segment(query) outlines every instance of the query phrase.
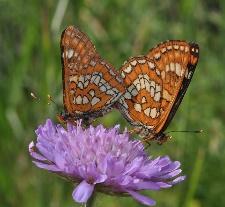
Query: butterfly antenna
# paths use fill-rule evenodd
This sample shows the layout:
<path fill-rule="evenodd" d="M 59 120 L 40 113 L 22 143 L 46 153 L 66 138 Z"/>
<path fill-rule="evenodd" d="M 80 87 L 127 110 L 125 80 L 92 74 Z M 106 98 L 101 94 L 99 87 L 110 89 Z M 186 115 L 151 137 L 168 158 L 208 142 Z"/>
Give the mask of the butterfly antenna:
<path fill-rule="evenodd" d="M 173 130 L 166 133 L 167 134 L 168 134 L 172 132 L 172 133 L 176 132 L 189 133 L 200 133 L 204 132 L 203 129 L 199 129 L 201 130 L 177 130 L 179 131 Z"/>
<path fill-rule="evenodd" d="M 34 92 L 31 92 L 30 95 L 35 101 L 40 101 L 40 97 L 39 99 Z"/>
<path fill-rule="evenodd" d="M 48 94 L 47 96 L 48 100 L 48 105 L 50 105 L 52 103 L 55 105 L 58 111 L 62 109 L 59 108 L 61 108 L 54 100 L 51 95 Z"/>

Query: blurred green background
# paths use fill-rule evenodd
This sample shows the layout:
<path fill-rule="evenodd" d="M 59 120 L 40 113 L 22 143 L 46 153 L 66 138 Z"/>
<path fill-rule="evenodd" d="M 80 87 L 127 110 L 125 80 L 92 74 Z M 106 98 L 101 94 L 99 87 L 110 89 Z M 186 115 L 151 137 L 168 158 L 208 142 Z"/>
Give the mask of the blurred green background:
<path fill-rule="evenodd" d="M 55 101 L 62 106 L 62 87 L 60 53 L 59 47 L 60 35 L 64 28 L 71 24 L 77 26 L 90 36 L 102 56 L 118 68 L 129 57 L 144 54 L 159 42 L 169 39 L 183 39 L 197 42 L 200 46 L 200 60 L 194 76 L 187 93 L 174 119 L 167 130 L 188 130 L 203 129 L 204 133 L 200 134 L 188 133 L 173 133 L 173 139 L 162 146 L 154 144 L 148 150 L 155 155 L 161 155 L 168 154 L 172 159 L 181 161 L 183 171 L 187 176 L 187 180 L 181 184 L 172 188 L 158 192 L 146 192 L 153 198 L 157 200 L 157 206 L 164 207 L 212 207 L 220 207 L 225 206 L 225 143 L 224 136 L 225 112 L 225 0 L 212 0 L 181 0 L 177 1 L 167 0 L 144 0 L 140 1 L 120 0 L 88 0 L 80 1 L 58 0 L 34 0 L 30 1 L 20 0 L 0 0 L 0 123 L 0 207 L 63 207 L 79 206 L 73 202 L 71 195 L 73 186 L 56 176 L 34 167 L 28 154 L 28 143 L 35 139 L 34 129 L 48 117 L 55 119 L 55 115 L 61 111 L 54 104 L 48 105 L 47 94 L 51 94 Z M 119 207 L 128 205 L 133 207 L 141 205 L 130 198 L 116 198 L 108 196 L 98 196 L 95 206 Z M 123 127 L 129 126 L 115 110 L 99 121 L 108 127 L 115 125 L 119 121 Z M 40 99 L 37 103 L 30 97 L 30 92 L 34 92 Z"/>

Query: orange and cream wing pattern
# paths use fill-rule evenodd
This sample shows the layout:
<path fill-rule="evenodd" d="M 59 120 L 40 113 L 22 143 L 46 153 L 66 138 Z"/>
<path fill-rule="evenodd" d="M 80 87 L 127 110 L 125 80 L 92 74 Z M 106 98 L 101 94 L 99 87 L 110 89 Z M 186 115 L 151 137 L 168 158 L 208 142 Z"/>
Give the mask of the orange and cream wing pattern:
<path fill-rule="evenodd" d="M 65 113 L 64 118 L 67 119 L 75 119 L 82 118 L 87 119 L 91 117 L 95 118 L 102 115 L 111 109 L 111 107 L 117 100 L 125 90 L 122 84 L 122 79 L 120 76 L 110 64 L 103 60 L 97 52 L 94 45 L 86 35 L 78 29 L 73 26 L 70 26 L 63 31 L 61 38 L 61 51 L 63 83 L 63 97 Z"/>
<path fill-rule="evenodd" d="M 118 102 L 118 108 L 129 122 L 142 130 L 144 134 L 149 138 L 146 139 L 154 139 L 159 140 L 165 138 L 164 132 L 179 106 L 190 82 L 199 58 L 199 48 L 197 44 L 193 43 L 188 43 L 184 41 L 179 41 L 172 40 L 165 42 L 158 45 L 154 48 L 145 56 L 131 58 L 121 67 L 120 72 L 127 90 L 121 97 Z"/>

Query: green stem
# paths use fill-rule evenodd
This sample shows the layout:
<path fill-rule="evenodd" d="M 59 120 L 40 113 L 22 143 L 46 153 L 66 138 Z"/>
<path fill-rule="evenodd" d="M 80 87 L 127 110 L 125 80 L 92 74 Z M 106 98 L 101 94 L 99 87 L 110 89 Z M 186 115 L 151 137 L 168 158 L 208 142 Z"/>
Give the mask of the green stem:
<path fill-rule="evenodd" d="M 84 206 L 85 207 L 93 207 L 94 205 L 94 203 L 96 199 L 96 193 L 94 192 L 90 198 Z"/>

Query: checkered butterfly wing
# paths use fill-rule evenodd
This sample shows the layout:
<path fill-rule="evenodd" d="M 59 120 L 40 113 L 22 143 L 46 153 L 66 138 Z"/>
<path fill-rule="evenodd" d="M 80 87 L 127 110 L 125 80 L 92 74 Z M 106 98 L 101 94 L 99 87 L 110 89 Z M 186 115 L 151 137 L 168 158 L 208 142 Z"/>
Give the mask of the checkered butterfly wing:
<path fill-rule="evenodd" d="M 111 107 L 124 91 L 125 90 L 122 84 L 122 80 L 119 75 L 110 64 L 103 60 L 97 52 L 94 45 L 86 35 L 78 29 L 73 26 L 70 26 L 63 31 L 61 38 L 61 45 L 63 85 L 63 99 L 65 112 L 64 119 L 67 120 L 75 120 L 80 118 L 88 120 L 102 115 L 111 109 Z"/>
<path fill-rule="evenodd" d="M 118 108 L 129 122 L 142 130 L 146 137 L 146 139 L 155 139 L 162 142 L 166 137 L 163 133 L 172 119 L 181 102 L 193 75 L 199 56 L 199 48 L 197 44 L 192 43 L 188 43 L 184 41 L 175 41 L 171 40 L 160 44 L 151 50 L 146 56 L 136 57 L 132 58 L 121 67 L 120 72 L 126 86 L 126 91 L 122 97 L 119 100 Z"/>

